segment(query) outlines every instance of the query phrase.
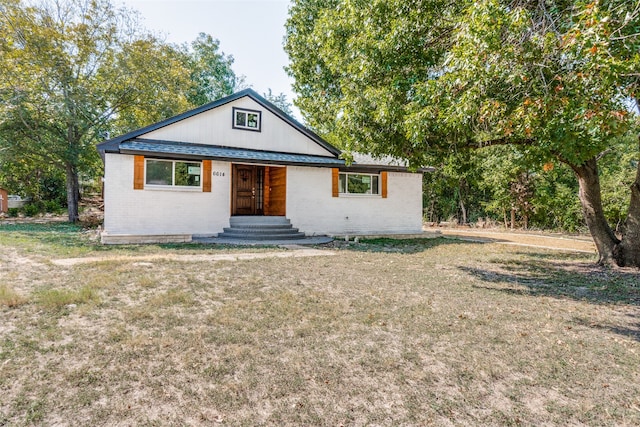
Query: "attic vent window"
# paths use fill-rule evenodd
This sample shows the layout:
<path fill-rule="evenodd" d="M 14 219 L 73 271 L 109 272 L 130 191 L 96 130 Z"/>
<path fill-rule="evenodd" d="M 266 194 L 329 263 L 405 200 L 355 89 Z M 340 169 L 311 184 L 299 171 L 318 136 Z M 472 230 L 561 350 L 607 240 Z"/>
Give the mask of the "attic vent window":
<path fill-rule="evenodd" d="M 233 120 L 232 124 L 234 129 L 238 129 L 256 131 L 261 131 L 261 113 L 260 111 L 245 109 L 233 108 Z"/>

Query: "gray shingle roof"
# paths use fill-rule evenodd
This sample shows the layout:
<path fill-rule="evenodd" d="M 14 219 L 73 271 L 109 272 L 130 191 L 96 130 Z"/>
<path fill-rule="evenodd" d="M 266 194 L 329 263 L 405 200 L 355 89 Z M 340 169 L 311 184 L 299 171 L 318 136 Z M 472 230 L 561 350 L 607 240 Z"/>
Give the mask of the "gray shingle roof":
<path fill-rule="evenodd" d="M 177 156 L 185 158 L 208 158 L 220 160 L 245 161 L 297 165 L 307 165 L 340 166 L 345 164 L 344 160 L 331 157 L 253 150 L 246 149 L 185 143 L 135 139 L 130 141 L 120 142 L 119 147 L 121 153 L 129 153 L 152 154 L 158 156 L 164 155 Z"/>
<path fill-rule="evenodd" d="M 390 166 L 407 167 L 409 163 L 405 160 L 389 156 L 385 156 L 375 157 L 366 153 L 352 152 L 353 162 L 356 164 L 369 165 Z"/>

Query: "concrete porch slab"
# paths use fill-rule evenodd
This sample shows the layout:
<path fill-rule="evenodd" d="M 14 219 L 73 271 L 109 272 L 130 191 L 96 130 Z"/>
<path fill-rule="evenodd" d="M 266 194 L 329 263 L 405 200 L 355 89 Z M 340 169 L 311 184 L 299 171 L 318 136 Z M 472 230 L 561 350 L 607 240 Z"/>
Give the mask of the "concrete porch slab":
<path fill-rule="evenodd" d="M 298 239 L 276 240 L 260 240 L 240 239 L 226 238 L 193 236 L 192 243 L 213 244 L 244 245 L 249 246 L 263 245 L 274 246 L 299 245 L 317 245 L 329 243 L 334 240 L 332 237 L 322 236 L 315 236 Z"/>
<path fill-rule="evenodd" d="M 119 234 L 114 235 L 103 232 L 101 235 L 101 242 L 104 244 L 145 244 L 160 243 L 160 244 L 167 243 L 188 243 L 192 241 L 192 234 L 142 235 Z"/>

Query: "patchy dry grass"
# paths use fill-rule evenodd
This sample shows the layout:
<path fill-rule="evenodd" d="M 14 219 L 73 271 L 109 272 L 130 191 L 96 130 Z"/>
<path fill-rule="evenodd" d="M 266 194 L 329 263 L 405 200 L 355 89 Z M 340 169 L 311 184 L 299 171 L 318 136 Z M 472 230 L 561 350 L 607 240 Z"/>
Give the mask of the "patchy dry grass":
<path fill-rule="evenodd" d="M 276 258 L 198 263 L 176 261 L 171 254 L 229 251 L 215 248 L 139 247 L 114 249 L 118 254 L 159 253 L 167 256 L 147 262 L 120 260 L 61 266 L 47 262 L 47 252 L 55 259 L 63 256 L 55 233 L 70 234 L 69 256 L 96 256 L 102 249 L 91 246 L 78 231 L 53 231 L 49 241 L 42 241 L 37 231 L 0 236 L 0 302 L 18 294 L 21 304 L 0 303 L 0 425 L 592 425 L 640 425 L 640 287 L 640 274 L 634 271 L 598 269 L 588 256 L 441 239 L 396 241 L 378 240 L 356 244 L 334 244 L 334 257 Z"/>
<path fill-rule="evenodd" d="M 66 308 L 76 308 L 77 305 L 82 304 L 99 303 L 99 297 L 95 289 L 90 286 L 84 286 L 79 289 L 69 289 L 65 288 L 61 289 L 49 289 L 40 291 L 36 295 L 36 302 L 44 308 L 50 310 L 56 311 Z"/>
<path fill-rule="evenodd" d="M 4 284 L 0 284 L 0 306 L 5 306 L 11 308 L 19 306 L 27 302 L 26 298 L 17 293 L 10 285 Z"/>

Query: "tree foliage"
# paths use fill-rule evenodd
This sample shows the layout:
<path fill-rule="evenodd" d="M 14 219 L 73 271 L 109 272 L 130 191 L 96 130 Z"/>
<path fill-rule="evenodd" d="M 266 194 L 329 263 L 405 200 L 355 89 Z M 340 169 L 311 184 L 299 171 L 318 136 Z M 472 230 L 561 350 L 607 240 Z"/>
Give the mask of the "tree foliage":
<path fill-rule="evenodd" d="M 158 105 L 186 108 L 187 103 L 184 97 L 167 94 L 188 83 L 188 76 L 181 72 L 177 58 L 154 38 L 137 32 L 135 20 L 124 10 L 115 10 L 108 1 L 73 0 L 66 2 L 43 2 L 32 5 L 13 0 L 3 1 L 1 11 L 1 36 L 0 93 L 2 104 L 0 111 L 0 135 L 4 160 L 28 159 L 29 163 L 50 165 L 65 171 L 69 221 L 78 220 L 79 172 L 97 167 L 99 161 L 93 145 L 107 131 L 114 117 L 128 124 L 141 120 L 141 116 L 157 110 Z M 165 102 L 170 95 L 173 103 Z"/>
<path fill-rule="evenodd" d="M 463 197 L 467 221 L 471 223 L 487 224 L 495 222 L 504 223 L 506 227 L 514 226 L 551 230 L 584 231 L 585 225 L 581 212 L 579 200 L 575 196 L 578 189 L 578 184 L 570 168 L 558 162 L 540 165 L 524 156 L 513 146 L 492 146 L 475 153 L 469 152 L 462 159 L 460 155 L 446 157 L 438 163 L 432 163 L 437 169 L 432 173 L 425 174 L 425 213 L 429 221 L 447 220 L 464 224 L 464 217 L 459 200 Z M 616 223 L 620 217 L 610 215 L 610 210 L 606 209 L 608 219 Z M 608 178 L 603 180 L 603 188 L 611 183 Z M 516 224 L 511 224 L 511 211 Z"/>
<path fill-rule="evenodd" d="M 348 148 L 402 155 L 420 166 L 424 161 L 425 148 L 447 150 L 453 146 L 478 147 L 502 143 L 517 143 L 534 146 L 544 156 L 560 155 L 577 164 L 603 150 L 610 136 L 621 133 L 629 124 L 625 100 L 636 93 L 638 61 L 637 11 L 628 2 L 609 2 L 598 7 L 596 3 L 570 2 L 483 1 L 455 2 L 433 0 L 319 1 L 300 0 L 294 3 L 288 23 L 287 50 L 291 58 L 290 73 L 294 77 L 299 106 L 310 124 L 325 133 L 332 133 Z"/>
<path fill-rule="evenodd" d="M 602 208 L 598 168 L 601 153 L 607 150 L 613 139 L 638 126 L 636 117 L 629 112 L 629 102 L 635 102 L 640 78 L 640 4 L 636 1 L 507 1 L 491 0 L 454 2 L 437 0 L 296 0 L 290 9 L 285 46 L 291 60 L 289 72 L 295 79 L 296 101 L 308 123 L 343 148 L 405 158 L 414 166 L 424 165 L 433 155 L 445 157 L 456 151 L 508 144 L 541 163 L 553 160 L 567 164 L 578 178 L 583 213 L 604 262 L 640 266 L 640 245 L 634 236 L 640 232 L 640 183 L 635 181 L 624 232 L 631 238 L 617 237 L 606 222 Z"/>
<path fill-rule="evenodd" d="M 219 51 L 219 40 L 215 39 L 210 35 L 205 33 L 199 33 L 198 37 L 191 43 L 190 48 L 185 45 L 181 47 L 185 55 L 187 68 L 191 71 L 190 77 L 193 84 L 187 92 L 187 98 L 192 105 L 199 106 L 231 94 L 245 87 L 244 76 L 237 76 L 231 67 L 234 61 L 232 56 Z"/>
<path fill-rule="evenodd" d="M 109 0 L 82 0 L 25 2 L 20 0 L 0 0 L 0 157 L 2 169 L 11 168 L 10 163 L 26 162 L 31 165 L 42 165 L 42 169 L 55 168 L 65 174 L 67 202 L 70 222 L 78 220 L 79 175 L 97 175 L 102 165 L 94 145 L 111 133 L 121 133 L 163 119 L 220 96 L 230 94 L 241 81 L 231 70 L 232 58 L 218 52 L 218 41 L 205 34 L 200 34 L 190 47 L 169 45 L 144 31 L 139 24 L 135 11 L 115 7 Z"/>
<path fill-rule="evenodd" d="M 431 164 L 437 168 L 434 173 L 425 174 L 425 213 L 428 221 L 455 221 L 464 224 L 459 202 L 460 193 L 465 197 L 468 222 L 504 221 L 508 227 L 511 221 L 510 211 L 513 207 L 517 226 L 524 226 L 523 207 L 511 189 L 518 184 L 518 178 L 528 177 L 529 210 L 528 225 L 532 228 L 575 232 L 587 230 L 577 195 L 578 183 L 570 167 L 558 161 L 548 162 L 541 165 L 534 159 L 527 158 L 514 146 L 494 146 L 463 156 L 459 153 L 442 159 Z M 637 163 L 634 141 L 637 135 L 627 134 L 612 141 L 605 156 L 607 161 L 601 162 L 600 173 L 604 214 L 608 222 L 617 228 L 623 224 L 628 213 L 628 191 L 633 181 Z M 460 192 L 460 181 L 466 185 L 466 192 Z"/>
<path fill-rule="evenodd" d="M 0 182 L 15 194 L 28 195 L 29 199 L 35 202 L 40 202 L 49 201 L 59 209 L 66 207 L 65 180 L 65 175 L 62 170 L 43 164 L 30 163 L 24 158 L 0 163 Z"/>
<path fill-rule="evenodd" d="M 277 95 L 272 92 L 271 88 L 269 88 L 267 93 L 263 94 L 264 98 L 271 102 L 286 114 L 291 116 L 293 114 L 291 102 L 288 100 L 285 94 L 281 92 L 281 93 Z"/>

